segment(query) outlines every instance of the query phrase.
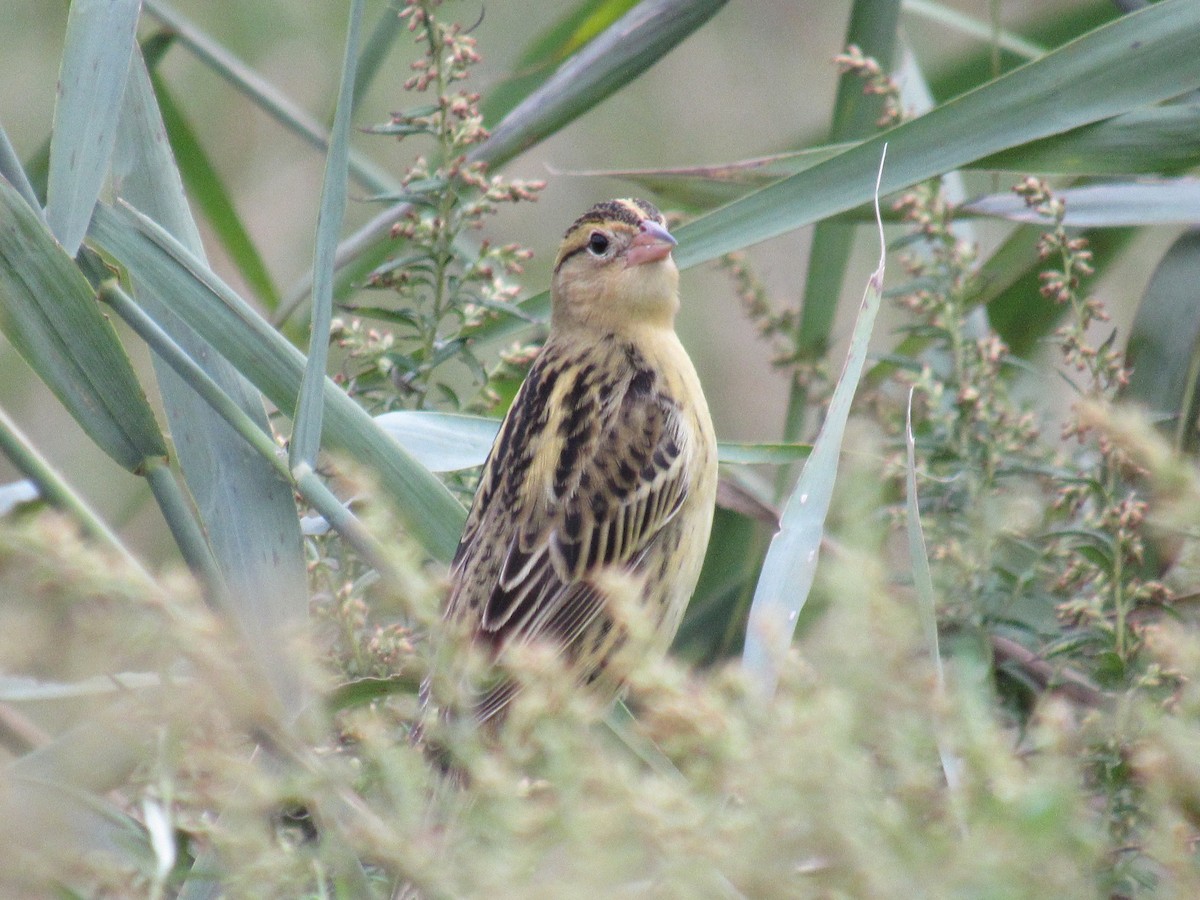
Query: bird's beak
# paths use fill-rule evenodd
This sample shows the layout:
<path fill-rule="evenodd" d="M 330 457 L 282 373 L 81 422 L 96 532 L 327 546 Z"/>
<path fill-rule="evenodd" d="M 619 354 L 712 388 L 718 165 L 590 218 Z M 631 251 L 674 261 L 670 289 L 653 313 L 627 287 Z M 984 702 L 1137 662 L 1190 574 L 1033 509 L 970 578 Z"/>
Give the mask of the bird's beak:
<path fill-rule="evenodd" d="M 625 254 L 626 267 L 663 260 L 670 255 L 672 249 L 678 242 L 664 227 L 649 219 L 640 222 L 640 233 L 634 238 Z"/>

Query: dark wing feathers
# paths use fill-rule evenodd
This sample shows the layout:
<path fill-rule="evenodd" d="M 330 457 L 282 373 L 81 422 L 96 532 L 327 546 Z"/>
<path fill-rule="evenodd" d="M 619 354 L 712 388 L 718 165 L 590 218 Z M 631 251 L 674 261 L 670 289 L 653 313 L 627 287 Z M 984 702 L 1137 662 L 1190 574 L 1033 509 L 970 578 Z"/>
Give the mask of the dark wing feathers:
<path fill-rule="evenodd" d="M 547 635 L 566 646 L 592 624 L 603 609 L 603 597 L 588 578 L 604 567 L 634 569 L 665 524 L 675 515 L 686 497 L 688 480 L 683 450 L 691 436 L 674 400 L 659 389 L 654 371 L 638 364 L 629 347 L 598 346 L 582 350 L 583 359 L 565 357 L 548 347 L 531 372 L 501 430 L 485 469 L 454 566 L 449 615 L 471 617 L 477 630 L 498 643 Z M 621 372 L 605 382 L 596 372 Z M 537 459 L 542 453 L 557 453 L 556 459 Z M 607 351 L 609 359 L 586 359 Z"/>

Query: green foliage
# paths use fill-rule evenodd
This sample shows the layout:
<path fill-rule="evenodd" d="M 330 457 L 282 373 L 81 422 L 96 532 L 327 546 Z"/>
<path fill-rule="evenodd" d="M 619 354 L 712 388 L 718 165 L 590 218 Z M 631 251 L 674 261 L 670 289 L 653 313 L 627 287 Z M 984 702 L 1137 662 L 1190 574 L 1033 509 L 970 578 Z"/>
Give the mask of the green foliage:
<path fill-rule="evenodd" d="M 541 186 L 509 176 L 504 164 L 635 79 L 721 8 L 720 1 L 577 4 L 530 44 L 490 99 L 467 87 L 481 50 L 460 6 L 417 0 L 377 27 L 356 76 L 348 47 L 337 136 L 162 2 L 147 0 L 143 26 L 157 97 L 130 32 L 137 5 L 73 3 L 67 30 L 63 97 L 49 151 L 49 204 L 41 211 L 6 134 L 0 141 L 0 322 L 9 340 L 106 455 L 148 479 L 194 577 L 141 561 L 2 414 L 0 446 L 53 510 L 26 501 L 0 517 L 0 892 L 16 895 L 493 896 L 1194 896 L 1200 894 L 1200 641 L 1194 607 L 1200 487 L 1196 466 L 1197 253 L 1190 235 L 1137 267 L 1151 280 L 1127 343 L 1092 288 L 1141 231 L 1112 223 L 1176 222 L 1192 183 L 1139 184 L 1127 178 L 1194 171 L 1200 17 L 1190 0 L 1165 0 L 1132 15 L 1064 15 L 1036 26 L 1051 51 L 929 3 L 854 2 L 844 50 L 828 144 L 700 168 L 629 175 L 699 216 L 677 229 L 684 267 L 821 220 L 803 305 L 772 295 L 746 252 L 724 262 L 789 405 L 776 444 L 722 444 L 725 480 L 707 565 L 672 657 L 635 672 L 628 719 L 609 719 L 537 648 L 514 663 L 528 684 L 500 734 L 424 713 L 419 688 L 431 669 L 429 643 L 472 476 L 460 472 L 487 442 L 491 427 L 457 412 L 506 406 L 533 354 L 546 295 L 517 299 L 527 251 L 488 232 L 497 205 L 534 200 Z M 186 180 L 219 243 L 266 305 L 285 319 L 308 294 L 304 282 L 284 293 L 204 149 L 224 125 L 181 112 L 168 58 L 187 51 L 324 153 L 330 148 L 387 209 L 332 251 L 341 202 L 331 191 L 315 282 L 342 307 L 329 333 L 336 377 L 308 386 L 329 460 L 290 466 L 279 445 L 298 406 L 305 356 L 208 266 L 181 187 Z M 890 256 L 884 301 L 901 323 L 845 419 L 870 328 L 853 338 L 851 377 L 831 387 L 840 283 L 866 280 L 848 262 L 885 140 Z M 417 44 L 403 109 L 374 130 L 413 150 L 402 178 L 391 180 L 346 146 L 349 110 L 406 32 Z M 887 65 L 906 16 L 996 39 L 935 83 L 946 103 L 912 110 Z M 964 206 L 955 201 L 954 167 L 1006 172 L 1014 194 Z M 135 339 L 98 312 L 115 310 L 155 351 L 157 388 L 130 363 Z M 968 214 L 1019 221 L 994 248 L 976 239 Z M 334 529 L 300 539 L 295 496 Z M 755 591 L 776 601 L 786 626 L 749 612 Z M 761 562 L 785 502 L 788 528 Z M 521 339 L 494 363 L 487 342 Z M 750 466 L 780 465 L 773 486 Z M 755 665 L 734 662 L 745 640 Z M 807 465 L 795 489 L 787 466 Z"/>
<path fill-rule="evenodd" d="M 397 294 L 395 306 L 360 311 L 391 323 L 390 339 L 380 343 L 354 328 L 339 329 L 339 338 L 354 364 L 347 378 L 349 391 L 365 401 L 369 398 L 387 408 L 397 396 L 411 396 L 417 409 L 433 401 L 459 406 L 453 388 L 439 374 L 440 367 L 456 358 L 466 364 L 481 383 L 488 379 L 462 332 L 490 311 L 508 315 L 519 288 L 505 280 L 522 272 L 522 262 L 532 254 L 515 244 L 495 246 L 485 239 L 477 248 L 465 249 L 465 233 L 479 229 L 498 204 L 534 200 L 544 184 L 487 175 L 487 164 L 469 154 L 488 137 L 478 106 L 481 96 L 458 87 L 478 60 L 474 39 L 458 24 L 447 24 L 433 15 L 434 4 L 409 4 L 401 14 L 423 52 L 404 88 L 419 95 L 432 94 L 431 102 L 393 115 L 390 122 L 371 130 L 409 141 L 424 136 L 433 146 L 415 158 L 402 179 L 402 191 L 376 199 L 405 203 L 405 210 L 392 228 L 398 255 L 369 274 L 368 285 L 390 288 Z"/>

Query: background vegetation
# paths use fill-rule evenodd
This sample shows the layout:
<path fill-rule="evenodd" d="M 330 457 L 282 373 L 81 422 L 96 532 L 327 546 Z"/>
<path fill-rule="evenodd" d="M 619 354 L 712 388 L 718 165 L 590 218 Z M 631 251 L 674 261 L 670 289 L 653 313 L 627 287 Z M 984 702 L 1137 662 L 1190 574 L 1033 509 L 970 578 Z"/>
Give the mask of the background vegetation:
<path fill-rule="evenodd" d="M 0 443 L 10 464 L 0 522 L 0 875 L 8 892 L 68 896 L 825 896 L 1196 896 L 1200 799 L 1200 643 L 1195 639 L 1197 476 L 1197 183 L 1188 175 L 1200 160 L 1200 11 L 1188 1 L 965 5 L 882 1 L 798 6 L 667 0 L 571 4 L 533 31 L 523 4 L 481 9 L 468 3 L 204 5 L 73 2 L 68 10 L 17 4 L 12 17 L 62 50 L 58 70 L 8 52 L 0 156 L 0 403 Z M 547 260 L 563 227 L 594 199 L 644 193 L 679 217 L 684 341 L 695 351 L 723 441 L 722 498 L 705 572 L 671 659 L 644 667 L 624 708 L 606 719 L 544 672 L 495 741 L 453 722 L 429 726 L 464 775 L 456 783 L 409 740 L 445 571 L 492 428 L 545 329 Z M 879 177 L 888 253 L 881 291 L 870 207 Z"/>

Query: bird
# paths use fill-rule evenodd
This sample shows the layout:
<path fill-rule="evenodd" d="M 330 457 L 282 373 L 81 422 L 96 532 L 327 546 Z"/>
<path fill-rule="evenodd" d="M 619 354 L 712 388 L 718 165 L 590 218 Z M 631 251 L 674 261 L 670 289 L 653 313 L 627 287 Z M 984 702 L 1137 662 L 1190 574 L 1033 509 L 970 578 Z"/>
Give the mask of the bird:
<path fill-rule="evenodd" d="M 673 328 L 679 307 L 679 272 L 670 254 L 677 243 L 659 209 L 643 199 L 616 199 L 596 204 L 566 229 L 553 267 L 549 334 L 505 416 L 485 463 L 451 569 L 443 619 L 484 649 L 489 663 L 500 667 L 512 648 L 541 642 L 560 658 L 577 685 L 609 703 L 622 694 L 628 672 L 626 658 L 667 652 L 698 579 L 712 527 L 717 485 L 717 449 L 713 425 L 697 372 Z M 471 701 L 477 721 L 500 722 L 521 685 L 503 674 Z"/>

